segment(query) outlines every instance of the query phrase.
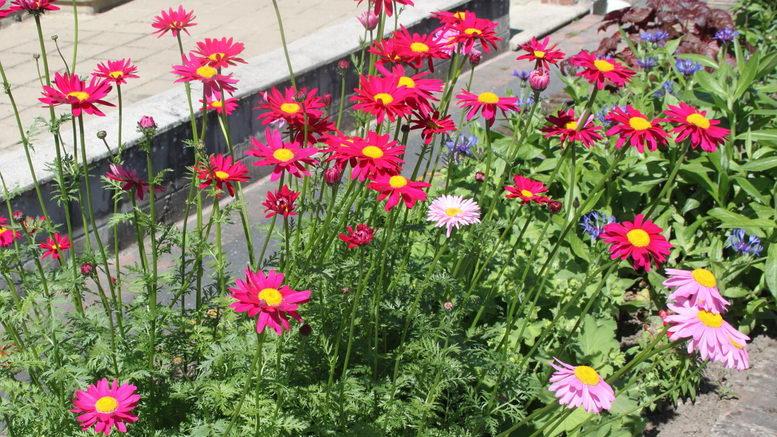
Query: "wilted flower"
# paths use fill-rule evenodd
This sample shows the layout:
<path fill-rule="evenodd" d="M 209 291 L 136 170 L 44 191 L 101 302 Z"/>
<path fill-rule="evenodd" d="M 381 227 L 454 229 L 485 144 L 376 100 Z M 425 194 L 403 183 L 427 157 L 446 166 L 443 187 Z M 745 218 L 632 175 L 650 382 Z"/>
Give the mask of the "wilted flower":
<path fill-rule="evenodd" d="M 346 233 L 341 233 L 338 235 L 339 239 L 346 243 L 348 249 L 352 249 L 369 244 L 373 240 L 374 230 L 367 225 L 368 224 L 359 224 L 354 228 L 350 226 L 346 227 Z"/>
<path fill-rule="evenodd" d="M 290 190 L 285 184 L 280 189 L 274 192 L 268 190 L 266 199 L 262 204 L 266 208 L 265 212 L 267 213 L 266 218 L 270 218 L 278 214 L 279 214 L 285 217 L 296 215 L 294 203 L 301 193 Z"/>
<path fill-rule="evenodd" d="M 379 16 L 375 14 L 372 10 L 365 10 L 362 14 L 357 17 L 357 19 L 362 25 L 366 30 L 370 31 L 374 30 L 377 26 L 379 22 Z"/>
<path fill-rule="evenodd" d="M 62 252 L 63 252 L 71 248 L 71 243 L 69 238 L 58 233 L 55 233 L 45 241 L 38 246 L 45 251 L 41 257 L 44 259 L 50 257 L 53 259 L 60 260 Z"/>

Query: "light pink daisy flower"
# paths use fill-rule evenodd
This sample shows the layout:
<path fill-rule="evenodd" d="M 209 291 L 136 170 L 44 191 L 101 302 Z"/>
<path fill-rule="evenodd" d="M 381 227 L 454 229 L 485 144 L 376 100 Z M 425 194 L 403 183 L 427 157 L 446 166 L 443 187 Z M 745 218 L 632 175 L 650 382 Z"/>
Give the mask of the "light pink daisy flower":
<path fill-rule="evenodd" d="M 77 418 L 83 431 L 92 427 L 97 434 L 111 435 L 114 428 L 123 433 L 128 432 L 126 423 L 133 423 L 138 421 L 138 417 L 132 413 L 140 400 L 140 396 L 136 394 L 137 386 L 130 384 L 120 384 L 115 379 L 111 384 L 105 379 L 101 379 L 95 384 L 89 386 L 84 390 L 76 390 L 71 412 L 79 414 Z"/>
<path fill-rule="evenodd" d="M 683 305 L 687 302 L 691 305 L 711 312 L 718 313 L 725 312 L 729 302 L 721 296 L 717 287 L 717 280 L 714 274 L 709 270 L 702 268 L 698 268 L 691 271 L 675 269 L 666 269 L 669 278 L 663 282 L 664 286 L 674 288 L 673 293 L 668 297 L 678 305 Z"/>
<path fill-rule="evenodd" d="M 480 207 L 474 200 L 465 198 L 461 196 L 443 195 L 434 200 L 430 206 L 427 215 L 427 219 L 435 223 L 435 227 L 446 227 L 446 237 L 450 237 L 452 231 L 454 227 L 458 229 L 462 226 L 480 223 Z"/>
<path fill-rule="evenodd" d="M 551 366 L 556 370 L 551 377 L 549 390 L 553 391 L 560 404 L 572 408 L 583 407 L 586 412 L 598 414 L 602 410 L 610 410 L 615 397 L 613 389 L 591 366 L 573 366 L 553 357 L 558 364 L 551 362 Z"/>
<path fill-rule="evenodd" d="M 689 339 L 687 347 L 688 354 L 698 349 L 702 359 L 721 362 L 728 368 L 746 369 L 749 365 L 745 347 L 749 337 L 741 333 L 725 321 L 720 314 L 693 307 L 687 303 L 683 306 L 667 305 L 675 313 L 668 316 L 663 320 L 671 325 L 668 331 L 670 341 Z"/>

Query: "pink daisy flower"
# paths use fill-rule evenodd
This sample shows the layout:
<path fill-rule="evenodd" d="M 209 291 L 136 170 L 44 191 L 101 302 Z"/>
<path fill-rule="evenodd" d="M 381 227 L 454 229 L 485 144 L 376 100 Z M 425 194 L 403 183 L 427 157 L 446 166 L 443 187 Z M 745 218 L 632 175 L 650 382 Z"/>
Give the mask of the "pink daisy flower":
<path fill-rule="evenodd" d="M 273 165 L 274 167 L 271 177 L 271 181 L 276 181 L 282 176 L 285 171 L 298 178 L 311 175 L 304 165 L 313 165 L 316 161 L 312 156 L 319 152 L 315 147 L 303 148 L 298 142 L 284 143 L 280 132 L 272 129 L 266 129 L 265 134 L 267 145 L 254 138 L 250 138 L 253 148 L 246 153 L 261 159 L 253 164 L 259 166 L 268 166 Z"/>
<path fill-rule="evenodd" d="M 77 418 L 83 431 L 93 428 L 96 433 L 108 436 L 115 429 L 123 433 L 127 432 L 127 423 L 134 423 L 138 421 L 138 416 L 132 414 L 141 398 L 136 392 L 137 386 L 130 384 L 120 384 L 115 379 L 111 384 L 105 379 L 101 379 L 95 384 L 88 386 L 86 390 L 76 390 L 71 413 L 80 414 Z"/>
<path fill-rule="evenodd" d="M 551 115 L 547 117 L 547 121 L 551 124 L 540 128 L 546 138 L 554 137 L 559 137 L 561 143 L 568 143 L 581 142 L 586 148 L 590 148 L 603 137 L 598 133 L 600 127 L 593 123 L 593 116 L 589 116 L 582 128 L 578 126 L 578 117 L 576 117 L 574 109 L 571 108 L 565 111 L 561 109 L 556 116 Z"/>
<path fill-rule="evenodd" d="M 405 147 L 390 139 L 390 135 L 380 135 L 375 132 L 370 131 L 365 138 L 354 138 L 353 142 L 343 142 L 329 159 L 341 163 L 350 162 L 353 168 L 351 178 L 364 182 L 367 178 L 374 179 L 381 175 L 399 173 L 403 162 L 402 157 L 405 151 Z"/>
<path fill-rule="evenodd" d="M 103 81 L 93 77 L 88 84 L 76 75 L 56 73 L 54 79 L 53 86 L 43 86 L 43 97 L 39 98 L 39 101 L 48 105 L 55 106 L 68 103 L 71 107 L 71 112 L 73 117 L 81 116 L 84 113 L 100 116 L 106 115 L 96 107 L 97 104 L 114 107 L 114 105 L 102 99 L 111 91 L 111 87 L 107 81 Z"/>
<path fill-rule="evenodd" d="M 298 91 L 292 87 L 288 87 L 282 92 L 276 88 L 272 88 L 264 94 L 263 102 L 258 105 L 256 109 L 266 111 L 259 115 L 258 119 L 262 120 L 262 125 L 267 125 L 275 122 L 280 119 L 292 124 L 304 124 L 305 119 L 319 118 L 323 116 L 322 109 L 326 106 L 321 97 L 317 96 L 317 88 L 310 89 L 302 88 Z"/>
<path fill-rule="evenodd" d="M 680 143 L 688 138 L 692 149 L 700 148 L 707 152 L 715 152 L 720 145 L 724 143 L 730 132 L 728 129 L 719 126 L 720 121 L 715 119 L 706 118 L 706 112 L 695 108 L 683 102 L 679 102 L 678 106 L 668 105 L 664 113 L 667 117 L 667 121 L 676 125 L 672 130 L 676 135 L 676 142 Z"/>
<path fill-rule="evenodd" d="M 379 192 L 376 200 L 381 201 L 388 198 L 384 210 L 389 211 L 401 201 L 403 201 L 408 209 L 412 209 L 416 202 L 426 201 L 427 195 L 424 189 L 431 186 L 429 183 L 410 180 L 401 175 L 381 175 L 368 185 L 369 188 Z"/>
<path fill-rule="evenodd" d="M 619 62 L 611 58 L 600 58 L 585 50 L 569 58 L 570 64 L 583 69 L 576 74 L 581 77 L 601 90 L 609 83 L 617 87 L 624 87 L 635 73 L 624 66 Z"/>
<path fill-rule="evenodd" d="M 662 234 L 663 230 L 650 220 L 645 219 L 643 215 L 637 214 L 632 222 L 628 221 L 606 224 L 600 238 L 610 245 L 611 259 L 620 259 L 624 260 L 631 258 L 633 268 L 637 270 L 642 269 L 650 271 L 652 263 L 661 264 L 666 261 L 672 246 Z"/>
<path fill-rule="evenodd" d="M 60 260 L 62 253 L 72 247 L 69 238 L 58 233 L 54 233 L 44 242 L 39 245 L 40 249 L 45 250 L 41 257 L 43 259 L 50 257 L 53 259 Z"/>
<path fill-rule="evenodd" d="M 480 112 L 490 127 L 495 120 L 497 109 L 504 113 L 508 111 L 518 111 L 518 98 L 514 97 L 501 97 L 492 92 L 484 92 L 479 94 L 475 94 L 467 90 L 462 90 L 462 92 L 456 96 L 460 107 L 467 110 L 467 120 L 471 120 Z"/>
<path fill-rule="evenodd" d="M 560 404 L 572 409 L 582 406 L 589 413 L 599 414 L 603 410 L 610 410 L 615 397 L 613 389 L 591 366 L 573 366 L 555 358 L 556 363 L 550 362 L 551 366 L 556 370 L 551 377 L 549 390 L 554 392 Z"/>
<path fill-rule="evenodd" d="M 663 284 L 665 287 L 674 288 L 673 293 L 668 297 L 678 305 L 684 305 L 687 303 L 698 308 L 717 313 L 721 313 L 725 312 L 729 302 L 722 297 L 717 287 L 717 279 L 712 271 L 702 268 L 698 268 L 691 271 L 674 269 L 665 269 L 669 277 Z"/>
<path fill-rule="evenodd" d="M 169 31 L 174 37 L 178 37 L 182 30 L 188 34 L 187 28 L 196 25 L 193 21 L 195 18 L 193 11 L 186 11 L 181 4 L 176 11 L 172 7 L 167 10 L 168 11 L 162 10 L 159 15 L 155 17 L 151 26 L 158 30 L 153 32 L 160 37 Z"/>
<path fill-rule="evenodd" d="M 345 243 L 346 243 L 348 249 L 354 249 L 363 246 L 368 245 L 373 239 L 375 231 L 366 224 L 359 224 L 354 228 L 350 226 L 346 227 L 346 233 L 340 233 L 337 237 Z"/>
<path fill-rule="evenodd" d="M 227 116 L 231 115 L 238 106 L 238 102 L 237 98 L 227 97 L 219 91 L 212 91 L 206 96 L 206 100 L 200 99 L 200 103 L 205 104 L 206 110 L 212 110 L 219 114 L 226 114 Z"/>
<path fill-rule="evenodd" d="M 641 112 L 629 105 L 622 109 L 617 107 L 605 117 L 615 124 L 605 134 L 609 136 L 617 135 L 616 148 L 620 149 L 627 143 L 638 150 L 638 151 L 643 154 L 646 146 L 650 151 L 655 151 L 658 147 L 666 144 L 668 135 L 658 124 L 661 120 L 660 119 L 650 120 Z"/>
<path fill-rule="evenodd" d="M 61 9 L 53 4 L 58 0 L 13 0 L 7 12 L 9 14 L 19 11 L 26 11 L 32 14 L 41 14 L 47 11 L 55 11 Z M 5 1 L 1 2 L 5 4 Z"/>
<path fill-rule="evenodd" d="M 541 182 L 518 175 L 515 175 L 513 179 L 514 180 L 514 184 L 510 186 L 506 186 L 505 189 L 508 192 L 505 197 L 512 199 L 517 198 L 521 199 L 522 204 L 530 203 L 545 204 L 551 202 L 550 198 L 540 194 L 547 192 L 548 188 Z"/>
<path fill-rule="evenodd" d="M 363 76 L 360 79 L 359 87 L 355 89 L 355 94 L 350 98 L 355 103 L 353 107 L 358 110 L 366 112 L 374 116 L 378 124 L 382 123 L 386 117 L 392 122 L 411 113 L 412 109 L 407 103 L 407 98 L 415 94 L 412 90 L 404 86 L 400 86 L 393 77 Z"/>
<path fill-rule="evenodd" d="M 667 316 L 664 320 L 670 325 L 668 332 L 671 341 L 688 339 L 687 349 L 688 353 L 698 351 L 702 359 L 721 362 L 727 367 L 742 370 L 749 367 L 749 362 L 746 347 L 749 337 L 741 333 L 724 320 L 720 314 L 711 312 L 691 306 L 687 303 L 683 306 L 668 305 L 669 309 L 674 313 Z"/>
<path fill-rule="evenodd" d="M 288 319 L 288 315 L 301 323 L 302 319 L 297 312 L 299 305 L 309 302 L 311 290 L 298 291 L 292 289 L 288 286 L 283 284 L 284 274 L 271 270 L 266 274 L 260 271 L 255 272 L 246 268 L 245 275 L 245 280 L 237 280 L 234 288 L 230 288 L 231 295 L 236 301 L 229 306 L 239 313 L 245 312 L 249 318 L 257 317 L 256 328 L 257 333 L 263 333 L 267 325 L 279 335 L 291 329 Z"/>
<path fill-rule="evenodd" d="M 207 164 L 203 163 L 194 169 L 201 182 L 199 188 L 204 189 L 212 185 L 218 190 L 227 190 L 230 196 L 234 197 L 235 193 L 233 183 L 245 182 L 249 181 L 249 175 L 248 170 L 242 162 L 233 162 L 232 157 L 221 154 L 211 155 Z"/>
<path fill-rule="evenodd" d="M 4 217 L 0 217 L 0 247 L 7 247 L 13 244 L 14 241 L 20 236 L 19 232 L 8 228 L 8 220 Z"/>
<path fill-rule="evenodd" d="M 455 33 L 452 39 L 448 40 L 448 44 L 459 47 L 465 53 L 470 53 L 478 44 L 487 53 L 497 48 L 497 43 L 503 39 L 496 35 L 496 30 L 499 24 L 497 22 L 482 18 L 477 17 L 475 13 L 466 13 L 463 19 L 462 19 L 450 27 Z"/>
<path fill-rule="evenodd" d="M 474 200 L 454 195 L 442 195 L 433 201 L 429 207 L 427 215 L 427 220 L 434 222 L 435 227 L 446 227 L 446 237 L 450 237 L 453 228 L 457 229 L 463 226 L 480 223 L 480 207 Z"/>
<path fill-rule="evenodd" d="M 238 63 L 246 63 L 246 61 L 238 56 L 244 49 L 244 44 L 240 42 L 234 42 L 232 38 L 224 38 L 219 39 L 205 38 L 205 40 L 196 43 L 197 48 L 192 53 L 208 60 L 208 65 L 219 70 L 227 67 L 236 65 Z"/>
<path fill-rule="evenodd" d="M 558 49 L 556 44 L 550 45 L 550 37 L 548 36 L 540 41 L 534 37 L 529 41 L 522 45 L 521 49 L 527 53 L 516 58 L 516 60 L 527 60 L 535 63 L 535 68 L 540 69 L 549 70 L 550 65 L 554 65 L 565 58 L 565 53 Z"/>
<path fill-rule="evenodd" d="M 95 77 L 100 78 L 118 85 L 126 84 L 126 79 L 135 78 L 139 77 L 136 73 L 138 69 L 137 66 L 133 65 L 131 59 L 121 59 L 98 64 L 95 70 L 92 74 Z"/>
<path fill-rule="evenodd" d="M 397 86 L 407 88 L 410 92 L 406 99 L 408 105 L 412 107 L 417 107 L 421 110 L 432 110 L 432 102 L 438 100 L 434 97 L 434 93 L 442 92 L 443 86 L 442 80 L 431 78 L 424 78 L 430 73 L 422 72 L 411 75 L 406 74 L 404 67 L 398 65 L 389 70 L 381 65 L 377 68 L 384 76 L 393 78 L 396 82 Z"/>
<path fill-rule="evenodd" d="M 203 84 L 205 95 L 210 94 L 225 91 L 231 94 L 237 89 L 233 86 L 239 82 L 231 76 L 233 74 L 225 75 L 221 74 L 218 70 L 210 65 L 208 59 L 200 58 L 193 54 L 188 57 L 183 56 L 183 64 L 173 66 L 173 74 L 180 76 L 174 83 L 199 81 Z"/>
<path fill-rule="evenodd" d="M 395 32 L 392 38 L 397 49 L 397 53 L 400 57 L 402 62 L 416 69 L 421 69 L 425 62 L 428 69 L 433 72 L 434 70 L 433 59 L 448 59 L 449 55 L 440 41 L 431 35 L 423 34 L 411 33 L 403 27 Z"/>

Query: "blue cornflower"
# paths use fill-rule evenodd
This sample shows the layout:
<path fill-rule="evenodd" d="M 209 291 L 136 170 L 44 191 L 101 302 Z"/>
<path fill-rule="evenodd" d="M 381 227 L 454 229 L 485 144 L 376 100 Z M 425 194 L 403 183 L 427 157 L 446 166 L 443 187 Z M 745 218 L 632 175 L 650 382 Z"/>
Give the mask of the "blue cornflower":
<path fill-rule="evenodd" d="M 462 158 L 472 156 L 473 154 L 473 150 L 478 142 L 477 137 L 473 136 L 467 136 L 460 134 L 455 140 L 453 139 L 448 140 L 445 144 L 449 151 L 447 158 L 449 162 L 459 163 Z"/>
<path fill-rule="evenodd" d="M 730 247 L 741 255 L 751 255 L 755 257 L 759 256 L 764 249 L 759 238 L 753 235 L 746 234 L 744 229 L 736 228 L 731 231 L 726 243 L 726 247 Z"/>
<path fill-rule="evenodd" d="M 662 83 L 661 88 L 660 88 L 653 93 L 654 97 L 657 98 L 661 98 L 665 96 L 667 94 L 672 94 L 674 90 L 673 88 L 675 84 L 671 81 L 666 81 Z"/>
<path fill-rule="evenodd" d="M 524 82 L 528 80 L 529 77 L 531 72 L 528 70 L 514 70 L 512 74 L 515 77 L 519 79 Z"/>
<path fill-rule="evenodd" d="M 604 230 L 604 227 L 608 224 L 615 222 L 615 217 L 599 211 L 593 211 L 581 216 L 580 225 L 584 232 L 590 236 L 592 241 L 596 240 Z"/>
<path fill-rule="evenodd" d="M 686 76 L 690 76 L 703 69 L 701 64 L 695 62 L 688 59 L 676 59 L 675 65 L 678 71 Z"/>
<path fill-rule="evenodd" d="M 669 33 L 663 30 L 657 29 L 659 30 L 645 31 L 640 32 L 640 38 L 645 42 L 654 43 L 659 44 L 664 42 L 670 38 Z"/>
<path fill-rule="evenodd" d="M 642 69 L 646 70 L 650 70 L 656 67 L 658 63 L 657 59 L 654 57 L 644 57 L 646 58 L 641 58 L 637 60 L 637 63 Z"/>
<path fill-rule="evenodd" d="M 719 30 L 715 33 L 714 38 L 720 42 L 723 43 L 734 41 L 739 34 L 739 32 L 732 28 L 727 27 Z"/>
<path fill-rule="evenodd" d="M 520 98 L 518 99 L 518 103 L 519 107 L 523 108 L 524 107 L 534 105 L 535 101 L 533 96 L 528 96 L 525 98 Z"/>

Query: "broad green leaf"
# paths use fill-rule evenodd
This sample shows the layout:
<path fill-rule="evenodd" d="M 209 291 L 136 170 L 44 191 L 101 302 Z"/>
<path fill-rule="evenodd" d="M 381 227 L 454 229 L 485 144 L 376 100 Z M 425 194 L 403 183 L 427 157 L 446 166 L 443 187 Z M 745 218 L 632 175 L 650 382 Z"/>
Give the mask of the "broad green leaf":
<path fill-rule="evenodd" d="M 774 298 L 777 299 L 777 244 L 773 243 L 769 245 L 764 275 L 766 284 Z"/>
<path fill-rule="evenodd" d="M 749 133 L 751 139 L 755 141 L 764 141 L 777 142 L 777 129 L 766 129 L 762 130 L 759 130 L 747 132 L 737 135 L 736 140 L 746 140 Z"/>
<path fill-rule="evenodd" d="M 616 324 L 614 320 L 610 319 L 597 319 L 590 315 L 586 315 L 584 320 L 583 327 L 579 342 L 579 346 L 581 351 L 586 358 L 590 360 L 591 366 L 597 368 L 606 362 L 608 357 L 611 352 L 619 348 L 619 344 L 616 338 Z"/>
<path fill-rule="evenodd" d="M 737 213 L 721 208 L 714 208 L 707 213 L 722 222 L 724 228 L 743 228 L 758 235 L 763 236 L 761 229 L 776 228 L 777 226 L 773 221 L 766 219 L 752 219 Z"/>
<path fill-rule="evenodd" d="M 700 71 L 695 75 L 696 79 L 701 86 L 707 91 L 722 99 L 726 99 L 728 95 L 727 91 L 723 87 L 714 77 L 705 71 Z"/>
<path fill-rule="evenodd" d="M 777 167 L 777 156 L 768 156 L 760 159 L 752 160 L 740 166 L 741 169 L 746 171 L 753 172 L 758 172 L 768 170 Z"/>

